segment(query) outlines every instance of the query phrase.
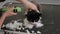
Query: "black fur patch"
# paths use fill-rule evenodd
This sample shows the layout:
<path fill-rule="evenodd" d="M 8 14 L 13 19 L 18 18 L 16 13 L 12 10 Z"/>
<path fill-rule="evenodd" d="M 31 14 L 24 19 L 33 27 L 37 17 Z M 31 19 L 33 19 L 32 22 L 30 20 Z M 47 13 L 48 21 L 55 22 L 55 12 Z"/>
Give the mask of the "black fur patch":
<path fill-rule="evenodd" d="M 28 11 L 26 16 L 28 21 L 31 22 L 35 22 L 33 21 L 37 22 L 40 18 L 40 16 L 43 14 L 36 12 L 38 11 L 32 10 L 30 10 Z"/>

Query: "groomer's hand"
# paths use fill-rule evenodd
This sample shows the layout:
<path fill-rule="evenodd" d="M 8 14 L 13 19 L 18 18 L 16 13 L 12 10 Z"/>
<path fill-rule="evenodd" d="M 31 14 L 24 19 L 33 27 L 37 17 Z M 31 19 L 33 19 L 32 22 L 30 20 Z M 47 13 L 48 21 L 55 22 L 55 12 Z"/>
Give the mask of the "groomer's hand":
<path fill-rule="evenodd" d="M 28 1 L 26 5 L 25 4 L 26 9 L 30 9 L 37 10 L 37 6 L 34 4 Z"/>
<path fill-rule="evenodd" d="M 13 12 L 14 7 L 7 7 L 8 10 L 3 14 L 6 16 L 6 17 L 14 15 L 16 15 L 18 14 Z"/>
<path fill-rule="evenodd" d="M 27 0 L 18 0 L 25 5 L 27 11 L 29 9 L 38 10 L 36 5 L 31 2 L 30 2 Z"/>

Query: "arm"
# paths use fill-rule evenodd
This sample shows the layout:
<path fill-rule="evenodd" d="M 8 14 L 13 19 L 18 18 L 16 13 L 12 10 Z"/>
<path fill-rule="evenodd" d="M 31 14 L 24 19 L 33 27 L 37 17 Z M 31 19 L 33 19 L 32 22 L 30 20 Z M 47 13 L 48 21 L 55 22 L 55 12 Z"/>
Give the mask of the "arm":
<path fill-rule="evenodd" d="M 6 15 L 4 13 L 0 19 L 0 29 L 6 17 Z"/>
<path fill-rule="evenodd" d="M 1 16 L 0 21 L 0 29 L 2 25 L 5 19 L 5 18 L 10 16 L 17 15 L 17 13 L 14 13 L 13 10 L 15 8 L 11 7 L 8 7 L 8 10 Z"/>

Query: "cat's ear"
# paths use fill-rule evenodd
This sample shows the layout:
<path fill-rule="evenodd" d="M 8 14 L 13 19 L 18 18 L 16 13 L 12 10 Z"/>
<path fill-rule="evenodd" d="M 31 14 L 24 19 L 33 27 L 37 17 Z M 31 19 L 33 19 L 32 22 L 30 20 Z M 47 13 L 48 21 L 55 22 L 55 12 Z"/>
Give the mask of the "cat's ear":
<path fill-rule="evenodd" d="M 38 3 L 37 5 L 37 8 L 40 12 L 41 8 L 41 7 Z"/>

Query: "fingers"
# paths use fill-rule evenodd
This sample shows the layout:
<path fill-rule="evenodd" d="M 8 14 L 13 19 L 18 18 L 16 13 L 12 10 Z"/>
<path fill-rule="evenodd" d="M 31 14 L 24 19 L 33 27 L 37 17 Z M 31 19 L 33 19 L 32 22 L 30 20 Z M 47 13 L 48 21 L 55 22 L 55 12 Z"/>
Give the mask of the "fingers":
<path fill-rule="evenodd" d="M 27 2 L 26 7 L 25 5 L 26 9 L 38 10 L 36 5 L 30 2 Z"/>
<path fill-rule="evenodd" d="M 17 13 L 12 13 L 12 15 L 17 15 Z"/>
<path fill-rule="evenodd" d="M 14 7 L 12 6 L 8 6 L 7 9 L 7 11 L 13 11 Z"/>
<path fill-rule="evenodd" d="M 12 15 L 17 15 L 17 13 L 11 12 Z"/>
<path fill-rule="evenodd" d="M 8 6 L 7 9 L 8 9 L 7 12 L 11 14 L 9 15 L 16 15 L 18 14 L 13 12 L 14 7 L 12 6 Z"/>

